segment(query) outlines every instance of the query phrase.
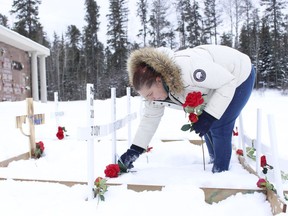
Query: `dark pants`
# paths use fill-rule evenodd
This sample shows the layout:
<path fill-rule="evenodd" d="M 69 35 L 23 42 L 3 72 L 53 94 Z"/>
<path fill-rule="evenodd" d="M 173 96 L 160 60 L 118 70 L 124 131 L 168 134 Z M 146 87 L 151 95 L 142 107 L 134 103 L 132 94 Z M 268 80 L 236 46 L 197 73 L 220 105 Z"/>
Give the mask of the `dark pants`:
<path fill-rule="evenodd" d="M 214 164 L 213 163 L 212 173 L 225 171 L 229 169 L 232 151 L 232 133 L 234 128 L 235 122 L 241 111 L 246 104 L 250 96 L 253 89 L 255 78 L 255 70 L 253 66 L 252 67 L 251 73 L 249 76 L 241 85 L 237 87 L 235 93 L 231 102 L 224 113 L 220 119 L 214 122 L 211 128 L 208 133 L 204 136 L 205 140 L 211 160 Z"/>

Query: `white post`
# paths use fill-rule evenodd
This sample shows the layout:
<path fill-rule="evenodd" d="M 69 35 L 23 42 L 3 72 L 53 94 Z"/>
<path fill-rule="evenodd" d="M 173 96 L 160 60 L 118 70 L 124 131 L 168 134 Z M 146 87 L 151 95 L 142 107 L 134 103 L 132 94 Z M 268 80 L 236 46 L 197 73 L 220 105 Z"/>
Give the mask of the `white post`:
<path fill-rule="evenodd" d="M 262 141 L 261 139 L 262 135 L 261 130 L 262 132 L 262 111 L 261 109 L 257 109 L 257 130 L 256 147 L 256 171 L 259 176 L 261 172 L 260 166 L 261 168 L 260 159 L 260 158 L 262 154 L 262 150 L 261 145 Z"/>
<path fill-rule="evenodd" d="M 246 162 L 247 159 L 246 150 L 246 146 L 244 140 L 244 135 L 245 137 L 244 133 L 243 124 L 242 118 L 242 114 L 240 114 L 239 117 L 239 132 L 240 140 L 239 138 L 240 145 L 238 146 L 242 146 L 243 154 L 243 155 L 245 159 Z"/>
<path fill-rule="evenodd" d="M 38 52 L 35 51 L 31 52 L 31 65 L 32 81 L 32 96 L 34 101 L 39 101 L 38 83 L 38 75 L 37 58 L 37 53 Z"/>
<path fill-rule="evenodd" d="M 127 115 L 130 116 L 131 114 L 131 91 L 130 87 L 128 87 L 126 88 L 127 96 Z M 127 143 L 129 149 L 132 143 L 131 138 L 131 121 L 129 121 L 127 127 L 128 133 L 127 137 L 128 135 L 127 142 Z"/>
<path fill-rule="evenodd" d="M 54 96 L 55 110 L 56 125 L 58 127 L 59 126 L 59 122 L 58 109 L 59 105 L 58 100 L 58 92 L 54 92 Z"/>
<path fill-rule="evenodd" d="M 45 60 L 46 56 L 44 55 L 40 55 L 39 58 L 39 62 L 40 78 L 40 82 L 41 102 L 43 103 L 47 103 L 47 91 L 46 74 L 46 67 Z"/>
<path fill-rule="evenodd" d="M 111 88 L 111 121 L 113 124 L 112 141 L 112 164 L 115 164 L 117 160 L 116 155 L 116 130 L 115 126 L 116 116 L 116 90 L 115 88 Z"/>
<path fill-rule="evenodd" d="M 88 182 L 88 200 L 92 200 L 94 197 L 93 191 L 94 183 L 94 139 L 95 138 L 91 137 L 87 140 L 87 162 Z M 89 129 L 93 128 L 94 122 L 94 89 L 93 84 L 87 84 L 86 91 L 87 112 L 87 125 Z"/>
<path fill-rule="evenodd" d="M 272 157 L 274 173 L 275 187 L 277 191 L 277 193 L 282 200 L 284 200 L 283 187 L 282 182 L 281 173 L 279 165 L 278 157 L 278 153 L 277 138 L 275 130 L 275 124 L 274 119 L 272 115 L 268 115 L 268 117 L 269 133 L 272 153 Z"/>

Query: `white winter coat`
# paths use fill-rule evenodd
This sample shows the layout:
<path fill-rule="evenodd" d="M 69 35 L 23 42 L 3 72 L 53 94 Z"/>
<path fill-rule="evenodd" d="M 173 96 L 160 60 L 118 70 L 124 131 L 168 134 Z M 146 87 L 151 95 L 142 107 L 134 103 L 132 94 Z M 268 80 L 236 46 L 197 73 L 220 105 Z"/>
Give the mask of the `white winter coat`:
<path fill-rule="evenodd" d="M 132 52 L 128 60 L 128 73 L 130 81 L 133 79 L 134 72 L 136 65 L 144 62 L 149 65 L 162 75 L 166 84 L 169 88 L 169 97 L 172 102 L 160 101 L 145 102 L 144 114 L 142 118 L 134 139 L 132 143 L 146 149 L 150 142 L 158 126 L 163 115 L 165 106 L 182 109 L 182 103 L 184 103 L 186 96 L 189 92 L 199 91 L 203 94 L 207 94 L 207 103 L 205 107 L 206 112 L 218 119 L 222 116 L 232 99 L 236 88 L 244 82 L 250 74 L 251 70 L 251 62 L 248 56 L 234 49 L 225 46 L 215 45 L 204 45 L 193 48 L 174 52 L 168 49 L 143 48 Z"/>

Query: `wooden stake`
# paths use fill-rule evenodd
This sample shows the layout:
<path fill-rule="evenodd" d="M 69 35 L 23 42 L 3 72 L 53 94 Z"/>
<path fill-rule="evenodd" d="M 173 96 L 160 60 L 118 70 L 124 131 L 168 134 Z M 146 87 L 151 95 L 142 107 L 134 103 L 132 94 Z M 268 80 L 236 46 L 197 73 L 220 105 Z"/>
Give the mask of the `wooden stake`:
<path fill-rule="evenodd" d="M 28 98 L 26 99 L 27 103 L 27 112 L 29 125 L 30 137 L 29 135 L 30 151 L 30 157 L 32 157 L 33 153 L 36 148 L 35 138 L 35 134 L 34 117 L 34 113 L 33 100 L 32 98 Z"/>
<path fill-rule="evenodd" d="M 203 164 L 204 172 L 206 170 L 205 165 L 205 160 L 204 147 L 204 141 L 202 137 L 201 136 L 202 144 L 202 154 L 203 160 Z"/>

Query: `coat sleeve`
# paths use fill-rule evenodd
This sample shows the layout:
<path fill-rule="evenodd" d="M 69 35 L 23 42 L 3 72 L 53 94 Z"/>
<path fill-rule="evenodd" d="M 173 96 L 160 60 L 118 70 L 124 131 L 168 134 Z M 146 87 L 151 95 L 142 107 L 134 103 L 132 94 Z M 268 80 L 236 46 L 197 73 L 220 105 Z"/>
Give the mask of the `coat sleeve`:
<path fill-rule="evenodd" d="M 156 104 L 151 103 L 153 102 L 146 101 L 145 104 L 144 113 L 142 117 L 138 128 L 135 135 L 133 142 L 133 144 L 138 146 L 146 150 L 151 140 L 157 129 L 161 119 L 164 113 L 164 106 Z"/>

